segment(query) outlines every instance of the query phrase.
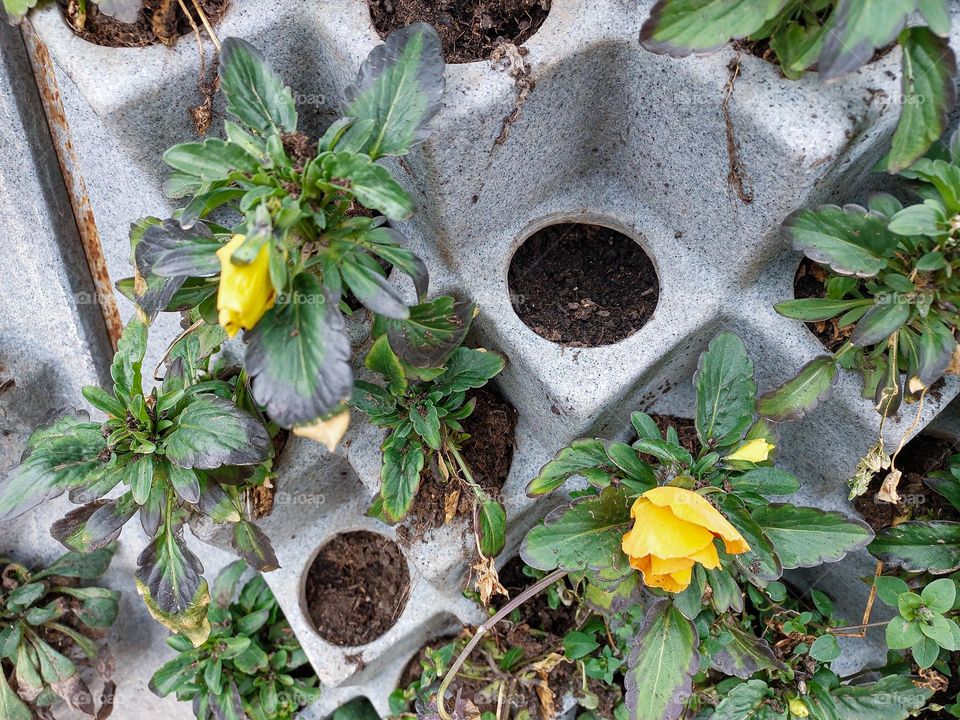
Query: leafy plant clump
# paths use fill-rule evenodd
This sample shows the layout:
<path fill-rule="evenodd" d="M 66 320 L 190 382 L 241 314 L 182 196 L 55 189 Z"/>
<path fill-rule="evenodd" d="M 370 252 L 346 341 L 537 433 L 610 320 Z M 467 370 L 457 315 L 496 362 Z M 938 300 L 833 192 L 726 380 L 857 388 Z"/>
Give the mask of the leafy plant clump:
<path fill-rule="evenodd" d="M 506 513 L 499 499 L 492 498 L 475 479 L 461 452 L 462 444 L 469 439 L 460 423 L 473 413 L 476 401 L 467 397 L 467 392 L 484 386 L 505 367 L 505 358 L 488 350 L 457 347 L 435 367 L 415 367 L 405 362 L 395 350 L 387 333 L 376 338 L 365 360 L 366 366 L 384 378 L 385 386 L 357 380 L 352 405 L 368 415 L 372 423 L 389 431 L 381 447 L 383 458 L 380 493 L 369 513 L 391 524 L 402 521 L 410 510 L 420 485 L 422 473 L 426 463 L 435 464 L 443 480 L 470 494 L 474 500 L 478 547 L 484 559 L 499 555 L 505 543 Z M 473 304 L 449 302 L 450 310 L 462 319 L 456 330 L 458 341 L 462 340 L 469 328 L 474 312 Z M 434 358 L 418 358 L 422 364 Z"/>
<path fill-rule="evenodd" d="M 864 396 L 874 400 L 878 412 L 885 417 L 895 414 L 904 400 L 911 402 L 922 399 L 932 385 L 947 372 L 956 372 L 958 305 L 960 294 L 958 241 L 960 236 L 960 136 L 954 135 L 947 149 L 937 144 L 928 155 L 899 174 L 914 183 L 922 202 L 904 207 L 900 201 L 885 192 L 872 196 L 867 207 L 827 205 L 795 212 L 783 226 L 794 247 L 825 267 L 828 273 L 825 297 L 788 300 L 775 306 L 781 315 L 810 322 L 834 319 L 847 340 L 833 355 L 821 355 L 805 365 L 797 376 L 759 400 L 758 411 L 775 422 L 803 416 L 829 396 L 840 366 L 863 373 Z M 892 476 L 883 496 L 896 503 L 896 470 L 880 441 L 852 482 L 851 498 L 866 491 L 872 471 L 888 468 Z"/>
<path fill-rule="evenodd" d="M 147 326 L 134 319 L 126 327 L 110 370 L 114 383 L 111 391 L 89 385 L 82 392 L 91 405 L 106 415 L 104 422 L 92 421 L 85 411 L 68 411 L 33 431 L 21 463 L 0 484 L 0 517 L 11 518 L 67 491 L 72 502 L 82 505 L 51 526 L 51 535 L 72 551 L 90 553 L 109 546 L 135 514 L 150 541 L 138 559 L 136 585 L 152 615 L 163 624 L 188 635 L 194 642 L 201 643 L 211 629 L 205 618 L 209 595 L 200 559 L 189 549 L 183 536 L 183 525 L 194 516 L 204 516 L 232 527 L 232 548 L 258 570 L 276 569 L 278 563 L 268 540 L 245 516 L 239 497 L 244 487 L 267 478 L 274 449 L 268 432 L 239 375 L 225 381 L 207 373 L 198 335 L 186 339 L 171 349 L 172 360 L 161 385 L 148 393 L 143 389 L 142 366 L 147 340 Z M 105 497 L 120 486 L 122 492 L 109 500 Z"/>
<path fill-rule="evenodd" d="M 640 602 L 630 597 L 640 578 L 647 594 L 645 619 L 630 639 L 631 652 L 624 671 L 628 717 L 641 720 L 679 719 L 692 695 L 695 677 L 715 661 L 719 672 L 737 677 L 769 654 L 761 637 L 745 629 L 730 630 L 744 607 L 744 593 L 769 587 L 788 569 L 820 566 L 840 559 L 874 539 L 868 525 L 839 513 L 773 501 L 798 491 L 798 478 L 772 465 L 772 426 L 755 417 L 756 388 L 753 365 L 740 338 L 725 332 L 715 338 L 701 356 L 694 381 L 697 399 L 695 425 L 701 449 L 694 454 L 681 445 L 675 428 L 663 434 L 650 416 L 635 412 L 631 419 L 638 438 L 633 444 L 589 438 L 577 440 L 557 454 L 528 485 L 528 494 L 538 496 L 553 492 L 575 476 L 586 479 L 586 488 L 575 491 L 572 503 L 555 511 L 527 534 L 520 553 L 525 562 L 548 576 L 513 600 L 479 629 L 453 665 L 438 693 L 438 698 L 482 636 L 518 603 L 567 574 L 581 580 L 598 606 Z M 734 660 L 708 652 L 710 647 L 728 644 L 736 636 Z M 435 711 L 445 720 L 450 718 L 441 701 Z M 759 665 L 744 675 L 744 680 L 766 666 Z"/>
<path fill-rule="evenodd" d="M 0 557 L 0 716 L 5 720 L 54 719 L 57 702 L 65 701 L 70 708 L 91 717 L 107 718 L 112 710 L 113 683 L 110 678 L 109 656 L 102 641 L 118 613 L 119 592 L 81 582 L 96 580 L 107 570 L 116 547 L 111 544 L 89 554 L 68 552 L 43 569 L 32 570 L 10 559 Z M 79 668 L 99 660 L 97 667 L 104 679 L 103 702 L 99 708 Z"/>
<path fill-rule="evenodd" d="M 293 94 L 254 48 L 238 38 L 224 40 L 220 79 L 230 119 L 225 124 L 226 138 L 179 144 L 167 150 L 163 159 L 173 170 L 164 187 L 170 197 L 192 199 L 172 220 L 145 219 L 130 239 L 138 275 L 117 285 L 151 320 L 161 311 L 197 310 L 201 325 L 219 325 L 231 336 L 243 329 L 246 346 L 244 368 L 252 383 L 252 396 L 272 420 L 285 429 L 324 421 L 342 412 L 352 393 L 351 349 L 345 328 L 346 292 L 383 322 L 398 354 L 412 364 L 435 365 L 453 349 L 461 320 L 452 304 L 422 304 L 409 307 L 387 277 L 383 262 L 410 276 L 420 302 L 426 299 L 429 275 L 423 262 L 402 244 L 403 237 L 385 222 L 408 219 L 415 211 L 411 196 L 377 160 L 404 155 L 429 136 L 428 124 L 441 107 L 444 68 L 438 36 L 428 25 L 414 24 L 394 33 L 362 64 L 356 84 L 346 89 L 343 115 L 317 140 L 300 131 Z M 206 220 L 214 211 L 224 224 Z"/>
<path fill-rule="evenodd" d="M 247 567 L 241 560 L 225 567 L 214 583 L 213 600 L 207 611 L 208 620 L 213 629 L 206 642 L 195 648 L 189 638 L 179 635 L 171 636 L 166 642 L 180 654 L 154 673 L 149 685 L 152 692 L 163 698 L 175 691 L 178 701 L 192 701 L 194 714 L 198 720 L 244 719 L 249 720 L 291 720 L 300 709 L 316 700 L 320 695 L 319 681 L 310 669 L 304 652 L 296 639 L 277 602 L 260 574 L 244 583 L 237 596 L 237 586 Z"/>
<path fill-rule="evenodd" d="M 900 172 L 922 156 L 947 129 L 948 114 L 956 100 L 956 58 L 948 42 L 951 25 L 949 0 L 824 0 L 759 2 L 755 0 L 657 0 L 641 32 L 641 44 L 649 50 L 679 57 L 712 51 L 735 39 L 768 43 L 785 76 L 794 80 L 813 68 L 827 82 L 858 70 L 883 49 L 896 42 L 902 49 L 902 90 L 901 113 L 886 162 L 890 172 Z M 907 23 L 914 15 L 920 20 L 914 24 Z"/>

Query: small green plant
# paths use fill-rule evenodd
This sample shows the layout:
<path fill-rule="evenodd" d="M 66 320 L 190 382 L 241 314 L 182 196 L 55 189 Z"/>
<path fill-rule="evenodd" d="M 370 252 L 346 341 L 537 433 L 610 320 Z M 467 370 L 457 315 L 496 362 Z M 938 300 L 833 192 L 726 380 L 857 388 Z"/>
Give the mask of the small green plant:
<path fill-rule="evenodd" d="M 342 412 L 352 393 L 351 348 L 345 326 L 346 292 L 384 322 L 399 355 L 412 364 L 435 364 L 452 350 L 460 316 L 433 316 L 439 305 L 408 305 L 387 278 L 387 264 L 411 277 L 420 302 L 428 295 L 428 273 L 423 261 L 402 245 L 403 237 L 385 222 L 410 219 L 415 209 L 411 196 L 377 160 L 404 155 L 429 136 L 428 124 L 441 107 L 445 71 L 438 37 L 431 27 L 418 23 L 395 32 L 364 61 L 355 84 L 346 90 L 343 114 L 318 140 L 298 131 L 298 114 L 291 91 L 250 44 L 235 38 L 224 40 L 219 79 L 231 119 L 225 123 L 226 137 L 175 145 L 163 157 L 173 171 L 163 187 L 171 198 L 192 198 L 173 220 L 144 219 L 130 236 L 137 277 L 121 280 L 118 286 L 152 320 L 158 312 L 196 309 L 204 325 L 219 325 L 231 336 L 244 329 L 245 367 L 255 399 L 274 422 L 285 428 L 314 424 Z M 214 210 L 229 226 L 204 221 Z"/>
<path fill-rule="evenodd" d="M 143 389 L 142 367 L 147 341 L 147 326 L 135 319 L 125 329 L 111 367 L 112 390 L 89 386 L 82 391 L 89 404 L 106 415 L 104 421 L 92 421 L 86 412 L 69 412 L 36 429 L 30 436 L 23 461 L 0 484 L 0 517 L 11 518 L 34 507 L 37 503 L 69 492 L 70 501 L 82 505 L 52 525 L 50 534 L 70 550 L 91 553 L 111 544 L 136 514 L 150 541 L 139 557 L 135 583 L 152 615 L 166 626 L 184 632 L 199 644 L 210 630 L 205 616 L 209 595 L 200 560 L 188 547 L 183 536 L 183 525 L 196 514 L 232 526 L 232 548 L 258 570 L 276 569 L 277 560 L 266 536 L 244 516 L 239 494 L 248 483 L 263 482 L 274 452 L 270 434 L 250 401 L 241 375 L 225 381 L 205 372 L 209 361 L 198 334 L 185 338 L 172 348 L 169 367 L 161 385 L 147 392 Z M 106 496 L 119 486 L 123 493 L 107 500 Z"/>
<path fill-rule="evenodd" d="M 244 584 L 237 596 L 237 586 L 247 567 L 241 560 L 224 568 L 215 581 L 207 616 L 213 630 L 202 645 L 194 647 L 190 639 L 179 635 L 171 636 L 166 642 L 180 654 L 154 673 L 149 685 L 152 692 L 163 698 L 175 691 L 178 701 L 192 701 L 197 720 L 219 720 L 225 718 L 253 720 L 291 720 L 300 709 L 318 698 L 320 693 L 318 680 L 309 667 L 306 656 L 283 615 L 277 601 L 259 573 Z"/>
<path fill-rule="evenodd" d="M 825 297 L 794 299 L 777 304 L 776 310 L 784 316 L 809 322 L 833 320 L 847 339 L 835 353 L 814 358 L 795 377 L 759 400 L 758 412 L 775 422 L 802 417 L 830 395 L 840 367 L 859 371 L 863 375 L 864 396 L 873 399 L 882 417 L 894 415 L 903 401 L 921 401 L 931 385 L 948 372 L 953 372 L 960 297 L 960 251 L 960 136 L 954 135 L 947 148 L 940 145 L 899 175 L 914 182 L 922 202 L 904 207 L 899 200 L 884 192 L 873 196 L 866 207 L 827 205 L 795 212 L 783 227 L 793 246 L 826 268 Z M 851 498 L 865 492 L 873 472 L 883 468 L 895 473 L 895 458 L 885 454 L 881 440 L 851 480 Z M 886 496 L 896 502 L 896 482 L 889 483 Z"/>
<path fill-rule="evenodd" d="M 376 339 L 366 357 L 366 366 L 383 377 L 386 382 L 383 386 L 358 380 L 352 404 L 368 415 L 372 424 L 390 430 L 381 447 L 383 458 L 380 493 L 370 513 L 394 524 L 404 519 L 412 506 L 421 482 L 421 474 L 427 461 L 435 463 L 444 481 L 457 483 L 474 498 L 478 546 L 484 558 L 492 558 L 501 552 L 505 541 L 506 513 L 500 501 L 491 497 L 475 480 L 461 452 L 462 443 L 468 438 L 460 423 L 474 411 L 475 399 L 467 399 L 467 391 L 482 387 L 505 367 L 505 360 L 501 355 L 482 349 L 458 347 L 444 359 L 439 367 L 416 368 L 404 362 L 393 349 L 391 340 L 385 333 Z M 469 319 L 456 329 L 460 340 L 467 333 L 474 306 L 468 304 L 457 313 Z"/>
<path fill-rule="evenodd" d="M 116 546 L 111 544 L 89 554 L 68 552 L 43 569 L 33 570 L 6 558 L 0 558 L 0 716 L 5 720 L 33 720 L 37 718 L 54 718 L 54 705 L 62 699 L 71 708 L 92 717 L 106 718 L 112 706 L 112 697 L 97 709 L 92 693 L 80 673 L 79 666 L 96 660 L 102 650 L 101 641 L 118 615 L 119 592 L 81 582 L 97 580 L 107 570 Z M 113 682 L 106 676 L 103 697 L 113 696 Z"/>
<path fill-rule="evenodd" d="M 948 0 L 772 0 L 657 0 L 641 32 L 641 44 L 649 50 L 679 57 L 715 50 L 734 39 L 768 43 L 786 77 L 793 79 L 814 68 L 827 81 L 849 74 L 870 61 L 876 53 L 897 41 L 902 49 L 902 98 L 900 119 L 885 163 L 891 172 L 901 171 L 920 158 L 947 129 L 948 114 L 956 100 L 956 57 L 948 42 L 951 25 L 951 13 Z M 923 22 L 907 25 L 914 12 Z"/>
<path fill-rule="evenodd" d="M 796 493 L 800 482 L 791 474 L 771 465 L 773 427 L 755 416 L 756 390 L 753 365 L 741 340 L 730 332 L 718 335 L 700 357 L 694 381 L 697 400 L 694 423 L 699 444 L 695 452 L 681 445 L 675 427 L 663 433 L 649 415 L 634 412 L 631 422 L 638 438 L 633 444 L 584 437 L 561 450 L 528 485 L 527 494 L 537 497 L 557 490 L 574 477 L 586 479 L 586 487 L 575 491 L 572 503 L 551 513 L 544 522 L 527 532 L 520 553 L 527 564 L 548 575 L 512 600 L 478 630 L 453 663 L 437 695 L 436 713 L 444 720 L 451 720 L 443 702 L 445 689 L 484 635 L 519 604 L 568 574 L 583 580 L 594 605 L 612 607 L 637 586 L 638 577 L 653 595 L 642 623 L 629 640 L 631 651 L 624 670 L 626 706 L 632 720 L 677 720 L 691 697 L 694 679 L 711 655 L 701 648 L 712 636 L 737 637 L 734 649 L 746 648 L 720 672 L 738 675 L 737 663 L 769 661 L 760 638 L 749 632 L 731 629 L 743 607 L 743 589 L 762 589 L 779 580 L 785 570 L 836 562 L 874 538 L 868 525 L 839 513 L 770 500 Z"/>
<path fill-rule="evenodd" d="M 894 650 L 910 650 L 915 663 L 922 669 L 930 668 L 936 663 L 943 651 L 949 652 L 960 651 L 960 626 L 956 622 L 957 586 L 955 581 L 949 578 L 936 579 L 924 586 L 920 592 L 914 592 L 904 580 L 895 576 L 880 576 L 875 581 L 878 597 L 887 604 L 897 609 L 899 614 L 886 625 L 886 640 L 888 647 Z"/>
<path fill-rule="evenodd" d="M 95 5 L 100 13 L 115 18 L 118 22 L 127 23 L 135 22 L 142 7 L 142 0 L 101 0 L 95 3 L 89 0 L 91 5 Z M 31 9 L 37 6 L 39 0 L 3 0 L 3 5 L 9 22 L 15 25 L 20 23 Z M 77 21 L 80 27 L 84 25 L 88 10 L 88 0 L 75 0 Z"/>

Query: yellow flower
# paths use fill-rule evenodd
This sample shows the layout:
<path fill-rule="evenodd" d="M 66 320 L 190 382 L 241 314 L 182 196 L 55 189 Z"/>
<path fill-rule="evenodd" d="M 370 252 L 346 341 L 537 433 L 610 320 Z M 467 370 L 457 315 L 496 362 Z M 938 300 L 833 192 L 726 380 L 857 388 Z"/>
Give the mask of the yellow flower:
<path fill-rule="evenodd" d="M 674 593 L 682 592 L 691 583 L 693 565 L 698 562 L 708 569 L 718 568 L 720 563 L 714 539 L 723 539 L 727 553 L 737 554 L 749 551 L 750 547 L 738 531 L 709 502 L 696 492 L 673 486 L 661 486 L 648 491 L 636 500 L 630 512 L 635 521 L 632 529 L 623 536 L 622 549 L 629 556 L 631 566 L 641 571 L 644 584 Z"/>
<path fill-rule="evenodd" d="M 296 426 L 292 429 L 294 434 L 323 444 L 330 452 L 334 451 L 348 429 L 350 421 L 350 411 L 346 410 L 328 419 L 319 419 L 307 425 Z"/>
<path fill-rule="evenodd" d="M 726 457 L 727 460 L 733 460 L 744 461 L 754 463 L 759 463 L 767 460 L 770 452 L 776 446 L 768 443 L 764 438 L 758 438 L 747 441 L 743 444 L 734 452 Z"/>
<path fill-rule="evenodd" d="M 220 261 L 221 269 L 217 302 L 220 324 L 231 338 L 242 328 L 248 330 L 254 327 L 262 317 L 275 303 L 275 291 L 270 280 L 269 269 L 269 247 L 265 243 L 253 261 L 246 265 L 235 264 L 229 259 L 244 241 L 245 236 L 237 234 L 216 253 Z"/>
<path fill-rule="evenodd" d="M 809 711 L 804 702 L 799 697 L 794 697 L 788 699 L 788 704 L 791 715 L 800 718 L 805 718 L 809 716 Z"/>

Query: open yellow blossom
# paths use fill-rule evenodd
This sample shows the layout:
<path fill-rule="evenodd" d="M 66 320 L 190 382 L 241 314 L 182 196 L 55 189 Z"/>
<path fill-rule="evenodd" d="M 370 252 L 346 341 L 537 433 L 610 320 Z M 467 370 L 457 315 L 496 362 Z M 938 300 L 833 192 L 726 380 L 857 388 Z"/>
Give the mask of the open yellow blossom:
<path fill-rule="evenodd" d="M 775 445 L 768 443 L 764 438 L 756 438 L 743 443 L 736 451 L 726 457 L 727 460 L 734 460 L 758 463 L 767 461 L 770 451 L 774 449 Z"/>
<path fill-rule="evenodd" d="M 271 282 L 269 272 L 269 247 L 265 243 L 253 261 L 246 265 L 239 265 L 231 262 L 231 256 L 245 240 L 245 236 L 237 234 L 216 253 L 220 261 L 221 269 L 217 301 L 217 308 L 219 312 L 219 323 L 231 338 L 242 328 L 248 330 L 254 327 L 268 310 L 274 305 L 276 294 Z"/>
<path fill-rule="evenodd" d="M 749 551 L 750 547 L 738 531 L 705 499 L 697 493 L 680 487 L 663 486 L 647 491 L 634 502 L 630 513 L 635 521 L 633 527 L 622 539 L 622 549 L 629 556 L 631 566 L 641 571 L 644 584 L 674 593 L 682 592 L 691 582 L 693 566 L 698 563 L 709 569 L 718 568 L 720 563 L 714 539 L 723 539 L 727 553 L 737 554 Z"/>
<path fill-rule="evenodd" d="M 335 450 L 337 445 L 343 437 L 349 427 L 350 419 L 350 411 L 346 410 L 326 420 L 321 419 L 308 424 L 294 427 L 293 431 L 294 435 L 306 438 L 322 444 L 331 452 Z"/>

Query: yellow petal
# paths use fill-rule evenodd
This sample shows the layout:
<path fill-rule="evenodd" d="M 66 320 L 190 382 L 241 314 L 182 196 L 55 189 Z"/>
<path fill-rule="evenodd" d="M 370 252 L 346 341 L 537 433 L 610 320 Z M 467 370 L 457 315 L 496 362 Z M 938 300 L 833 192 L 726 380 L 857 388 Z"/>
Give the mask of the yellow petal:
<path fill-rule="evenodd" d="M 715 544 L 712 542 L 700 551 L 690 556 L 691 560 L 699 563 L 708 569 L 715 569 L 721 566 L 718 553 Z"/>
<path fill-rule="evenodd" d="M 275 303 L 275 293 L 269 274 L 269 246 L 265 243 L 252 262 L 246 265 L 239 265 L 231 262 L 231 256 L 243 243 L 245 239 L 243 235 L 236 235 L 216 252 L 221 266 L 217 303 L 220 324 L 231 337 L 240 329 L 251 329 Z"/>
<path fill-rule="evenodd" d="M 698 526 L 723 539 L 728 553 L 737 554 L 749 551 L 749 546 L 736 528 L 712 505 L 698 493 L 682 488 L 670 486 L 661 486 L 648 491 L 642 496 L 655 506 L 662 507 L 669 507 L 673 515 L 691 524 Z M 691 551 L 701 550 L 705 543 Z"/>
<path fill-rule="evenodd" d="M 788 704 L 790 712 L 794 717 L 805 718 L 809 716 L 809 710 L 803 701 L 797 697 L 788 699 Z"/>
<path fill-rule="evenodd" d="M 769 444 L 764 438 L 758 438 L 750 440 L 743 444 L 733 453 L 725 457 L 728 460 L 736 460 L 757 463 L 767 461 L 770 451 L 774 449 L 775 445 Z"/>
<path fill-rule="evenodd" d="M 350 421 L 350 411 L 346 410 L 326 420 L 319 419 L 307 425 L 295 426 L 293 430 L 294 435 L 312 440 L 322 444 L 331 452 L 335 450 L 337 445 L 343 437 L 349 427 Z"/>
<path fill-rule="evenodd" d="M 671 574 L 693 568 L 694 560 L 688 557 L 680 558 L 660 558 L 656 556 L 649 556 L 650 560 L 650 573 L 658 575 Z"/>
<path fill-rule="evenodd" d="M 671 593 L 679 593 L 686 589 L 690 584 L 692 577 L 692 572 L 689 568 L 688 570 L 670 574 L 659 575 L 648 572 L 642 572 L 643 580 L 644 584 L 650 587 L 657 587 Z"/>
<path fill-rule="evenodd" d="M 661 507 L 646 501 L 641 497 L 636 502 L 632 512 L 636 519 L 633 528 L 623 536 L 622 550 L 631 557 L 654 555 L 660 558 L 685 558 L 702 549 L 714 539 L 710 530 L 680 518 L 668 507 Z"/>

